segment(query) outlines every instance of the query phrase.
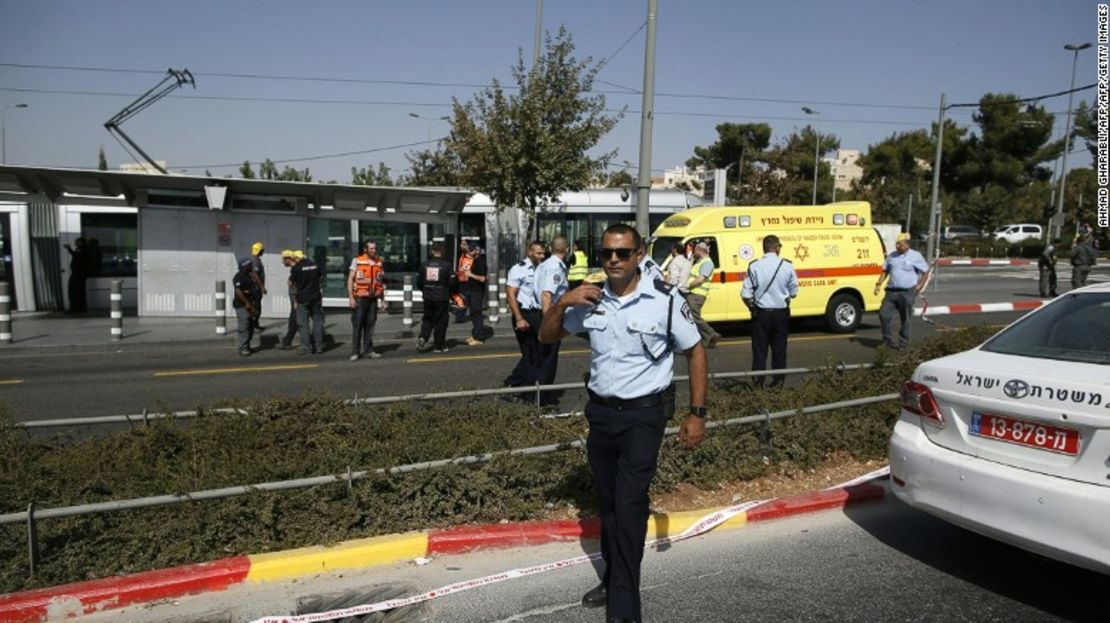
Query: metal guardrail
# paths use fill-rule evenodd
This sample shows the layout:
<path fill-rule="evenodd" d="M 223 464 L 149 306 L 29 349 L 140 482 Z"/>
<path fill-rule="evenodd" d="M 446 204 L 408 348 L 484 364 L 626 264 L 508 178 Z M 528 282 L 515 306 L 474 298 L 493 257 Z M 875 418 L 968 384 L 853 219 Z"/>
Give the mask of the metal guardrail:
<path fill-rule="evenodd" d="M 535 405 L 540 405 L 542 393 L 546 391 L 585 390 L 584 383 L 578 382 L 524 387 L 515 387 L 414 394 L 378 397 L 356 398 L 342 401 L 349 405 L 372 405 L 414 401 L 422 401 L 535 393 Z M 152 420 L 162 419 L 194 418 L 204 414 L 246 415 L 248 410 L 240 408 L 219 408 L 207 410 L 189 410 L 166 413 L 151 413 L 146 410 L 139 414 L 102 416 L 16 422 L 11 425 L 15 428 L 30 429 L 108 424 L 121 424 L 148 423 Z M 774 374 L 797 375 L 826 371 L 841 372 L 872 368 L 875 364 L 847 364 L 843 362 L 832 367 L 806 368 L 790 368 L 777 370 L 712 373 L 708 375 L 709 380 L 741 378 Z M 687 375 L 674 376 L 674 382 L 689 380 Z"/>
<path fill-rule="evenodd" d="M 205 500 L 229 498 L 261 491 L 278 491 L 360 480 L 372 475 L 395 475 L 447 466 L 482 463 L 503 456 L 541 455 L 585 446 L 585 439 L 573 441 L 409 464 L 372 470 L 348 471 L 344 473 L 205 490 L 181 494 L 172 494 L 43 509 L 35 509 L 33 503 L 27 511 L 0 514 L 0 526 L 28 522 L 29 526 L 39 519 L 57 518 L 144 508 Z M 724 420 L 706 422 L 706 428 L 712 429 L 773 420 L 889 401 L 900 397 L 896 392 L 881 395 L 773 412 L 768 412 Z M 678 426 L 665 429 L 665 435 L 678 434 Z"/>

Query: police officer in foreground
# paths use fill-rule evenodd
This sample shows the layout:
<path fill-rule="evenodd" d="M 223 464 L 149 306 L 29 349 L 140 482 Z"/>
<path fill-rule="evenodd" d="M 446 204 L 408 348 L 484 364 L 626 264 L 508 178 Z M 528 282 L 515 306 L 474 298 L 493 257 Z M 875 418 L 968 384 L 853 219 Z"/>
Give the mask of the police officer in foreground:
<path fill-rule="evenodd" d="M 750 263 L 742 287 L 741 296 L 752 314 L 751 343 L 753 358 L 752 371 L 765 370 L 768 347 L 772 353 L 772 369 L 784 369 L 786 365 L 787 343 L 789 330 L 790 300 L 797 296 L 799 286 L 796 273 L 790 261 L 780 257 L 782 244 L 776 235 L 768 235 L 762 241 L 764 257 Z M 782 387 L 785 375 L 773 375 L 770 388 Z M 764 376 L 753 377 L 753 383 L 761 388 L 764 383 Z"/>
<path fill-rule="evenodd" d="M 539 337 L 542 343 L 554 344 L 567 335 L 588 331 L 592 353 L 585 414 L 589 423 L 587 454 L 598 495 L 601 524 L 601 551 L 606 567 L 601 584 L 583 596 L 584 607 L 607 606 L 608 622 L 641 621 L 640 574 L 649 513 L 648 489 L 655 472 L 659 451 L 674 399 L 671 387 L 674 350 L 686 354 L 690 381 L 690 406 L 679 430 L 679 438 L 689 449 L 699 444 L 705 435 L 707 364 L 705 352 L 688 306 L 669 284 L 644 278 L 637 267 L 642 257 L 641 237 L 635 229 L 619 223 L 604 231 L 599 258 L 608 279 L 603 288 L 587 283 L 567 293 L 544 314 Z"/>
<path fill-rule="evenodd" d="M 514 331 L 522 357 L 503 383 L 507 386 L 516 387 L 534 384 L 541 359 L 541 346 L 538 340 L 538 333 L 542 319 L 542 310 L 536 302 L 535 291 L 535 280 L 536 270 L 544 255 L 544 243 L 538 240 L 529 245 L 526 258 L 513 266 L 507 274 L 506 285 L 507 302 L 512 315 Z"/>

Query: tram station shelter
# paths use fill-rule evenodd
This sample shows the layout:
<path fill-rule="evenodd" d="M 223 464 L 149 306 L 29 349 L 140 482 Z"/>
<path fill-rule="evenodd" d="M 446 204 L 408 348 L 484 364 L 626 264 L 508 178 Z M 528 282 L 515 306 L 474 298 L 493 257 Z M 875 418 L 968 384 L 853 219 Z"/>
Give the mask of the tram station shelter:
<path fill-rule="evenodd" d="M 349 264 L 364 238 L 378 241 L 388 275 L 398 278 L 405 273 L 414 273 L 427 256 L 428 241 L 455 235 L 460 214 L 472 192 L 456 188 L 380 187 L 32 167 L 0 166 L 0 278 L 13 284 L 14 310 L 25 311 L 68 309 L 69 257 L 65 247 L 80 237 L 98 242 L 97 272 L 87 282 L 89 308 L 107 309 L 111 280 L 123 281 L 124 305 L 142 316 L 213 316 L 217 281 L 225 280 L 229 298 L 238 258 L 249 255 L 252 242 L 263 241 L 268 294 L 262 314 L 281 318 L 289 313 L 286 274 L 279 255 L 282 249 L 301 249 L 325 270 L 325 304 L 346 306 L 346 275 Z"/>
<path fill-rule="evenodd" d="M 528 229 L 526 216 L 513 208 L 498 209 L 488 196 L 457 188 L 381 187 L 0 165 L 0 279 L 12 283 L 16 311 L 55 311 L 68 309 L 69 246 L 79 237 L 98 242 L 98 269 L 86 282 L 89 309 L 108 309 L 111 280 L 123 280 L 124 307 L 141 316 L 203 317 L 215 314 L 216 281 L 225 280 L 229 297 L 237 258 L 248 256 L 252 242 L 263 241 L 268 294 L 264 299 L 263 316 L 284 317 L 290 311 L 280 250 L 301 249 L 324 269 L 325 306 L 347 308 L 346 274 L 362 240 L 375 239 L 385 264 L 388 301 L 400 302 L 402 277 L 417 272 L 433 240 L 448 241 L 448 257 L 453 257 L 458 237 L 479 243 L 485 251 L 490 272 L 506 269 L 521 258 Z M 636 194 L 617 188 L 567 192 L 537 215 L 538 238 L 547 241 L 560 234 L 583 243 L 591 259 L 606 227 L 617 222 L 635 224 Z M 703 204 L 700 196 L 677 190 L 651 190 L 650 215 L 652 230 L 670 214 Z"/>

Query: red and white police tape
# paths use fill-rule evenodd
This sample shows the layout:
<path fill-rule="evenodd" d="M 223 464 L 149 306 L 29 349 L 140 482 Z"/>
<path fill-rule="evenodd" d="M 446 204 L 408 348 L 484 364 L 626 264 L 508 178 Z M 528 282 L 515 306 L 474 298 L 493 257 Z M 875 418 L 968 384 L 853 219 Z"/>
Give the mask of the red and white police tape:
<path fill-rule="evenodd" d="M 927 317 L 925 316 L 977 313 L 985 313 L 1019 311 L 1030 311 L 1046 305 L 1050 301 L 1042 300 L 1023 300 L 1025 301 L 974 304 L 960 304 L 940 306 L 930 306 L 926 303 L 924 307 L 914 309 L 914 316 Z"/>
<path fill-rule="evenodd" d="M 448 595 L 506 581 L 593 562 L 601 558 L 600 551 L 553 562 L 515 569 L 451 584 L 412 596 L 328 611 L 298 615 L 286 615 L 270 616 L 257 619 L 251 623 L 312 623 L 365 615 L 417 604 Z M 701 518 L 681 533 L 672 537 L 665 537 L 646 542 L 645 546 L 652 549 L 692 538 L 708 532 L 740 514 L 778 500 L 773 498 L 747 502 L 713 512 Z M 829 487 L 826 491 L 854 486 L 889 474 L 889 465 L 841 484 Z"/>

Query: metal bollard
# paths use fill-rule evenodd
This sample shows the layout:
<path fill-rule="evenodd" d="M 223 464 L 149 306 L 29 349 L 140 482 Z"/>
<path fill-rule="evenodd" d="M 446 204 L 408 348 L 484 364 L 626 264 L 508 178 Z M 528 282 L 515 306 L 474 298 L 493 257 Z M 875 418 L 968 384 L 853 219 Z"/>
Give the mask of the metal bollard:
<path fill-rule="evenodd" d="M 498 310 L 499 301 L 498 292 L 498 287 L 499 281 L 497 276 L 490 274 L 487 278 L 488 301 L 487 305 L 489 310 L 488 318 L 491 323 L 497 323 L 499 319 Z"/>
<path fill-rule="evenodd" d="M 9 282 L 0 281 L 0 344 L 10 344 L 12 340 L 11 305 L 10 288 Z"/>
<path fill-rule="evenodd" d="M 498 288 L 499 312 L 502 316 L 508 314 L 507 295 L 505 288 L 507 281 L 507 274 L 505 270 L 500 270 L 498 273 L 498 282 L 500 287 Z"/>
<path fill-rule="evenodd" d="M 122 320 L 123 316 L 122 305 L 122 280 L 112 280 L 111 285 L 110 296 L 111 340 L 118 341 L 122 339 Z"/>
<path fill-rule="evenodd" d="M 412 275 L 404 275 L 403 280 L 403 325 L 407 328 L 412 326 L 413 322 L 413 279 Z"/>
<path fill-rule="evenodd" d="M 222 280 L 216 280 L 215 305 L 215 312 L 217 321 L 216 326 L 216 334 L 221 336 L 226 334 L 226 283 Z"/>

